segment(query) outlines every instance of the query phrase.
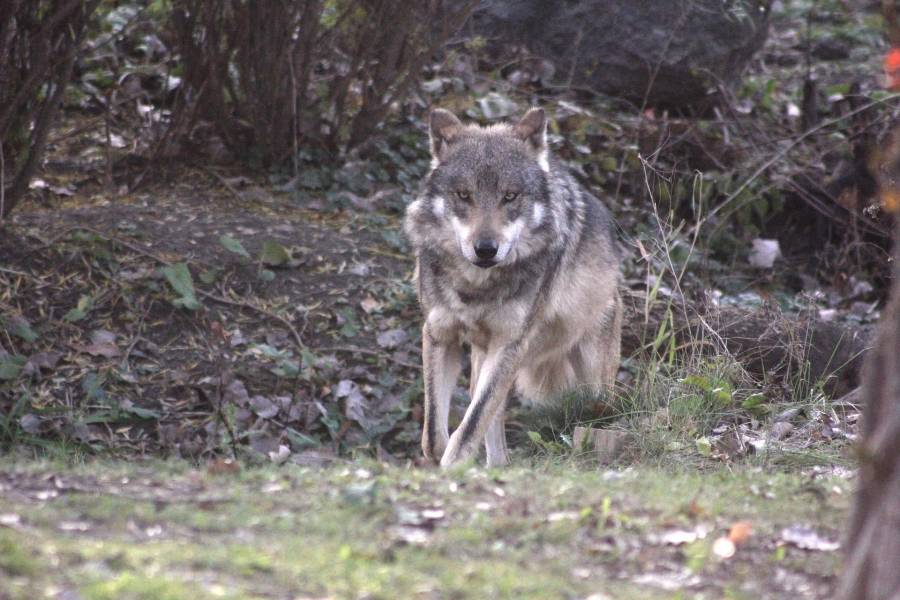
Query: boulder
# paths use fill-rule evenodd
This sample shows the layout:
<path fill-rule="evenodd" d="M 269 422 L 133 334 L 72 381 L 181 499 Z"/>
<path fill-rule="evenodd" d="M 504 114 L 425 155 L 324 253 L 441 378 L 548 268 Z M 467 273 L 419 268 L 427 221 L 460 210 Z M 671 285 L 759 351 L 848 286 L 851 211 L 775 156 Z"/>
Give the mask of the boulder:
<path fill-rule="evenodd" d="M 573 0 L 554 2 L 542 0 L 482 0 L 471 21 L 472 31 L 493 42 L 523 44 L 533 53 L 551 61 L 556 66 L 552 83 L 585 86 L 610 95 L 627 99 L 640 105 L 645 97 L 651 106 L 684 107 L 702 101 L 717 84 L 733 82 L 765 40 L 768 26 L 768 0 Z"/>

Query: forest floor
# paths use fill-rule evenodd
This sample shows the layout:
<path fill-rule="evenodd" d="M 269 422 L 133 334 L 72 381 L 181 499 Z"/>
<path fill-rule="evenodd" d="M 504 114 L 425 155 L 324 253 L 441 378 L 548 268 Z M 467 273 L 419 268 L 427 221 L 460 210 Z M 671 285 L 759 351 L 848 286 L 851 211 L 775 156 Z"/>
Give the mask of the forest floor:
<path fill-rule="evenodd" d="M 1 240 L 4 306 L 18 306 L 7 343 L 27 356 L 11 381 L 30 394 L 4 417 L 13 450 L 0 464 L 0 598 L 158 599 L 215 598 L 824 598 L 830 596 L 841 561 L 839 546 L 854 481 L 852 450 L 859 408 L 811 391 L 793 402 L 774 402 L 755 420 L 731 410 L 756 392 L 729 388 L 725 405 L 704 405 L 723 390 L 694 390 L 679 379 L 685 393 L 639 413 L 639 452 L 604 465 L 577 456 L 567 435 L 517 416 L 509 423 L 515 467 L 499 471 L 469 466 L 445 473 L 418 463 L 419 395 L 418 315 L 411 284 L 411 261 L 397 242 L 397 222 L 374 213 L 299 208 L 289 198 L 242 176 L 223 181 L 205 170 L 184 168 L 137 195 L 102 195 L 20 212 Z M 732 381 L 702 368 L 692 373 L 699 387 Z M 177 287 L 165 271 L 182 263 L 190 274 L 190 286 Z"/>
<path fill-rule="evenodd" d="M 46 597 L 89 600 L 235 598 L 569 598 L 576 599 L 693 598 L 769 599 L 830 597 L 842 556 L 838 546 L 851 492 L 846 471 L 813 469 L 783 474 L 758 465 L 698 472 L 662 470 L 649 466 L 605 470 L 572 463 L 541 460 L 501 470 L 463 467 L 453 471 L 388 466 L 374 461 L 341 462 L 327 468 L 288 466 L 241 467 L 224 459 L 197 470 L 183 461 L 99 461 L 78 465 L 3 459 L 0 470 L 0 597 L 12 600 Z"/>

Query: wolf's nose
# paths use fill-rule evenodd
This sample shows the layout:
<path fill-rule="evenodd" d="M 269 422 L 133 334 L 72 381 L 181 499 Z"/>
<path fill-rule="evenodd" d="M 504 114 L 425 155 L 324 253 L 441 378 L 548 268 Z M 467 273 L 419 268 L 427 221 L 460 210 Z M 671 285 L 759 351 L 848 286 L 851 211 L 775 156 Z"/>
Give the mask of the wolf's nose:
<path fill-rule="evenodd" d="M 498 244 L 493 239 L 480 239 L 475 242 L 474 247 L 475 252 L 478 258 L 485 259 L 490 259 L 495 257 L 498 251 Z"/>

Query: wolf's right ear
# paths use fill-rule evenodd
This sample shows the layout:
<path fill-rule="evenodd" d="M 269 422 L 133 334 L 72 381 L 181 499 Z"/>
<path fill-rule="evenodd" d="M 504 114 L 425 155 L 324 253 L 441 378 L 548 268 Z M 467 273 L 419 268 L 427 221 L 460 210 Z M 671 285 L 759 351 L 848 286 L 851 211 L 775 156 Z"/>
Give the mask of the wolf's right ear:
<path fill-rule="evenodd" d="M 435 159 L 440 160 L 446 155 L 447 147 L 458 135 L 462 126 L 461 122 L 451 111 L 438 108 L 431 111 L 429 131 L 432 155 Z"/>

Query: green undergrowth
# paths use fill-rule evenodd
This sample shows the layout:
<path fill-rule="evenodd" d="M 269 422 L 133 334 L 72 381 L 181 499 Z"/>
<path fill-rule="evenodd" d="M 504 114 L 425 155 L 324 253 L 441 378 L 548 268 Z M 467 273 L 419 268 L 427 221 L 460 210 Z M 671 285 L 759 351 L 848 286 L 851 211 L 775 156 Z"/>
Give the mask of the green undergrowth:
<path fill-rule="evenodd" d="M 625 369 L 635 373 L 628 383 L 620 384 L 614 395 L 597 397 L 574 393 L 542 406 L 513 408 L 507 420 L 508 437 L 519 453 L 536 455 L 544 459 L 569 460 L 574 456 L 588 457 L 588 449 L 577 447 L 574 432 L 577 427 L 615 430 L 628 436 L 625 452 L 613 458 L 618 465 L 637 463 L 665 468 L 693 467 L 710 468 L 721 462 L 737 462 L 747 466 L 790 468 L 798 466 L 852 466 L 855 462 L 852 444 L 848 439 L 823 439 L 802 430 L 816 416 L 833 413 L 834 400 L 822 391 L 822 382 L 809 382 L 799 375 L 789 382 L 795 391 L 789 395 L 772 394 L 771 390 L 748 375 L 738 361 L 726 354 L 714 356 L 680 353 L 669 360 L 625 359 Z M 798 430 L 788 439 L 772 439 L 770 434 L 775 421 L 794 411 Z M 739 447 L 721 449 L 728 442 Z"/>
<path fill-rule="evenodd" d="M 51 597 L 64 592 L 87 600 L 145 598 L 586 598 L 601 592 L 605 598 L 783 597 L 775 570 L 828 587 L 839 564 L 839 553 L 811 552 L 780 544 L 780 529 L 800 523 L 815 523 L 824 536 L 837 539 L 847 508 L 851 487 L 846 480 L 745 468 L 701 471 L 644 467 L 610 470 L 596 469 L 576 461 L 519 460 L 514 467 L 496 471 L 466 465 L 450 472 L 369 462 L 341 463 L 320 470 L 301 466 L 225 468 L 221 462 L 200 469 L 183 462 L 92 462 L 75 466 L 52 462 L 25 462 L 8 458 L 0 463 L 0 597 L 16 599 Z M 737 521 L 750 521 L 754 533 L 727 562 L 712 555 L 712 542 Z M 694 540 L 676 546 L 659 540 L 671 530 L 704 531 Z"/>

